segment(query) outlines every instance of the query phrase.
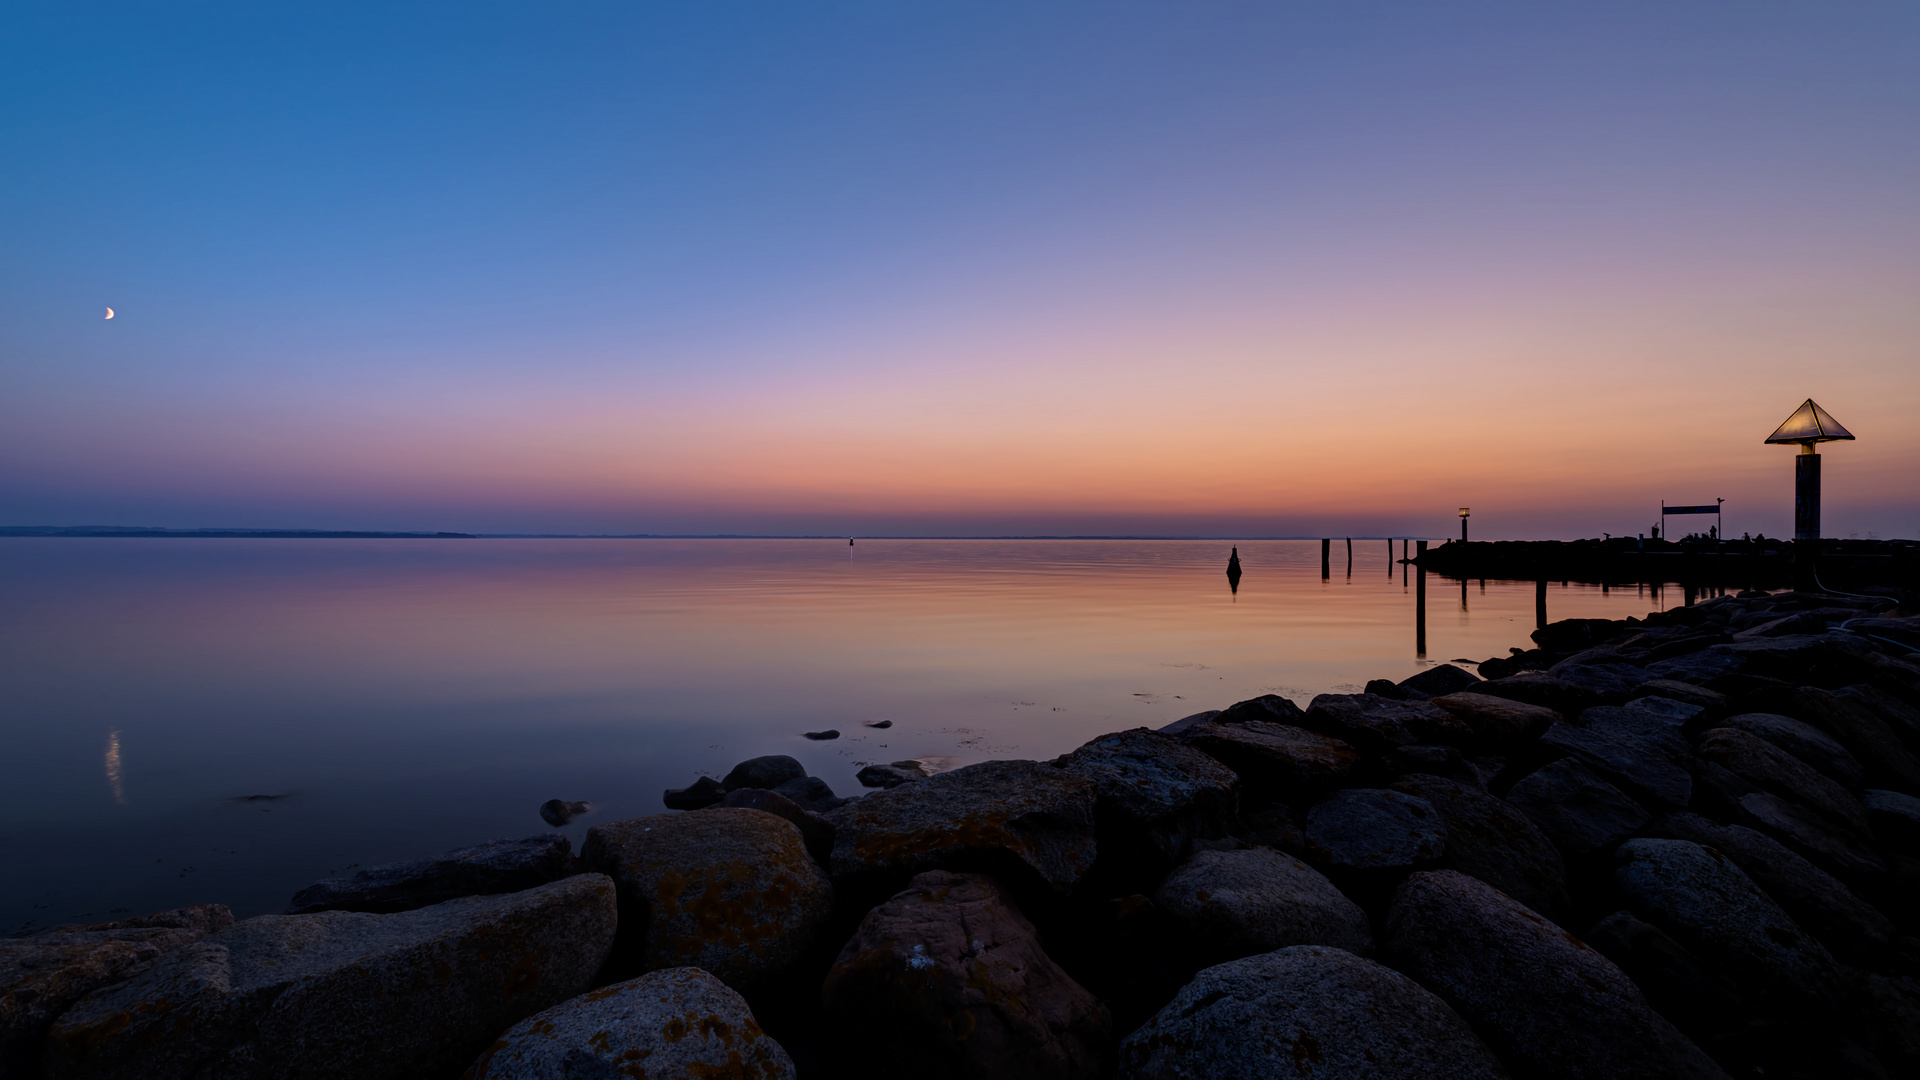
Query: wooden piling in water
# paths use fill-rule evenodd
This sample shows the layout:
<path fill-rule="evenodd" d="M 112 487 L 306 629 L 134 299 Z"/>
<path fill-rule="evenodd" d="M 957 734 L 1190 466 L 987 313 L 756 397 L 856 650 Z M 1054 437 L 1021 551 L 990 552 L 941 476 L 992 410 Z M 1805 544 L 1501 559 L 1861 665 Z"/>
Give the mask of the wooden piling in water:
<path fill-rule="evenodd" d="M 1321 567 L 1323 580 L 1330 580 L 1330 548 L 1331 542 L 1330 538 L 1322 538 L 1321 545 Z"/>

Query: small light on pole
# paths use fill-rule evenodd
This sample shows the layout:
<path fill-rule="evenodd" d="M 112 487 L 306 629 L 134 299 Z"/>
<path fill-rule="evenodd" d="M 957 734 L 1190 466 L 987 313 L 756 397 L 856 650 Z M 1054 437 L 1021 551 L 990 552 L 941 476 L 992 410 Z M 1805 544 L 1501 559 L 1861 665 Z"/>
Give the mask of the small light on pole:
<path fill-rule="evenodd" d="M 1460 507 L 1459 511 L 1462 533 L 1461 538 L 1463 543 L 1468 540 L 1468 519 L 1470 515 L 1470 508 L 1466 507 Z"/>

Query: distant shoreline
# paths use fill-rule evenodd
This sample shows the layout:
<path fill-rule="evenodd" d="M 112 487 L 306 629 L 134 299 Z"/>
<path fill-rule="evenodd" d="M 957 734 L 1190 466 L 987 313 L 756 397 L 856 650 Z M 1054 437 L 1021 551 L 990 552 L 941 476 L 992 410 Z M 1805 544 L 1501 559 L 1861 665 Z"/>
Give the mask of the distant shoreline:
<path fill-rule="evenodd" d="M 206 529 L 175 529 L 111 526 L 0 526 L 0 538 L 205 538 L 228 539 L 778 539 L 837 540 L 850 538 L 845 534 L 567 534 L 542 533 L 480 534 L 456 532 L 220 528 Z M 938 535 L 930 536 L 853 534 L 857 540 L 1055 540 L 1206 541 L 1239 542 L 1287 540 L 1313 541 L 1324 537 L 1299 535 L 1281 536 L 1224 535 L 1220 536 L 1115 534 Z M 1372 541 L 1433 538 L 1395 535 L 1341 537 L 1345 539 Z"/>

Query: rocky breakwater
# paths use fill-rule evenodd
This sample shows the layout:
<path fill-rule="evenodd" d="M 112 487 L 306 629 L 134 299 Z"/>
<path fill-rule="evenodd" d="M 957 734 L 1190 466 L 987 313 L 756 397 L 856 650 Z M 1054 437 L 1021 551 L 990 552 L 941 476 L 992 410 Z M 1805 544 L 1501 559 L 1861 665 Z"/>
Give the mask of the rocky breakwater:
<path fill-rule="evenodd" d="M 233 922 L 222 908 L 202 908 L 0 942 L 0 1040 L 6 1076 L 91 1077 L 812 1077 L 1490 1077 L 1549 1078 L 1893 1077 L 1920 1074 L 1920 667 L 1906 643 L 1920 623 L 1897 599 L 1783 593 L 1726 598 L 1633 620 L 1557 622 L 1513 655 L 1299 703 L 1271 694 L 1167 725 L 1106 734 L 1052 761 L 991 761 L 933 775 L 909 761 L 868 777 L 878 792 L 843 800 L 789 756 L 762 758 L 665 797 L 687 811 L 595 825 L 578 860 L 558 837 L 488 844 L 303 890 L 292 913 Z"/>

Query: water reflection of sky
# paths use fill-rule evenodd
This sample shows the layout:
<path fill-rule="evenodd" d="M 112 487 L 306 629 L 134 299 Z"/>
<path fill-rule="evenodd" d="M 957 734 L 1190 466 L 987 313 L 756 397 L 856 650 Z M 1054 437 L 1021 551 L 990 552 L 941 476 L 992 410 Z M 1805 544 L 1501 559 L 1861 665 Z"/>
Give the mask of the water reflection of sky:
<path fill-rule="evenodd" d="M 758 753 L 792 753 L 844 794 L 859 763 L 914 757 L 1052 757 L 1103 731 L 1153 724 L 1269 691 L 1300 699 L 1416 671 L 1411 584 L 1390 569 L 1385 541 L 1355 541 L 1353 577 L 1336 541 L 1332 579 L 1322 582 L 1313 541 L 1237 542 L 1245 572 L 1235 596 L 1223 573 L 1230 543 L 1172 541 L 842 541 L 280 541 L 6 540 L 0 572 L 0 782 L 0 929 L 212 899 L 256 913 L 323 873 L 545 828 L 534 811 L 547 798 L 591 799 L 597 811 L 567 828 L 577 839 L 594 822 L 660 811 L 659 792 Z M 1427 604 L 1429 660 L 1503 655 L 1533 628 L 1532 584 L 1433 582 Z M 1633 590 L 1552 586 L 1550 616 L 1644 614 L 1655 602 Z M 833 726 L 847 734 L 835 742 L 806 742 L 799 733 Z"/>

